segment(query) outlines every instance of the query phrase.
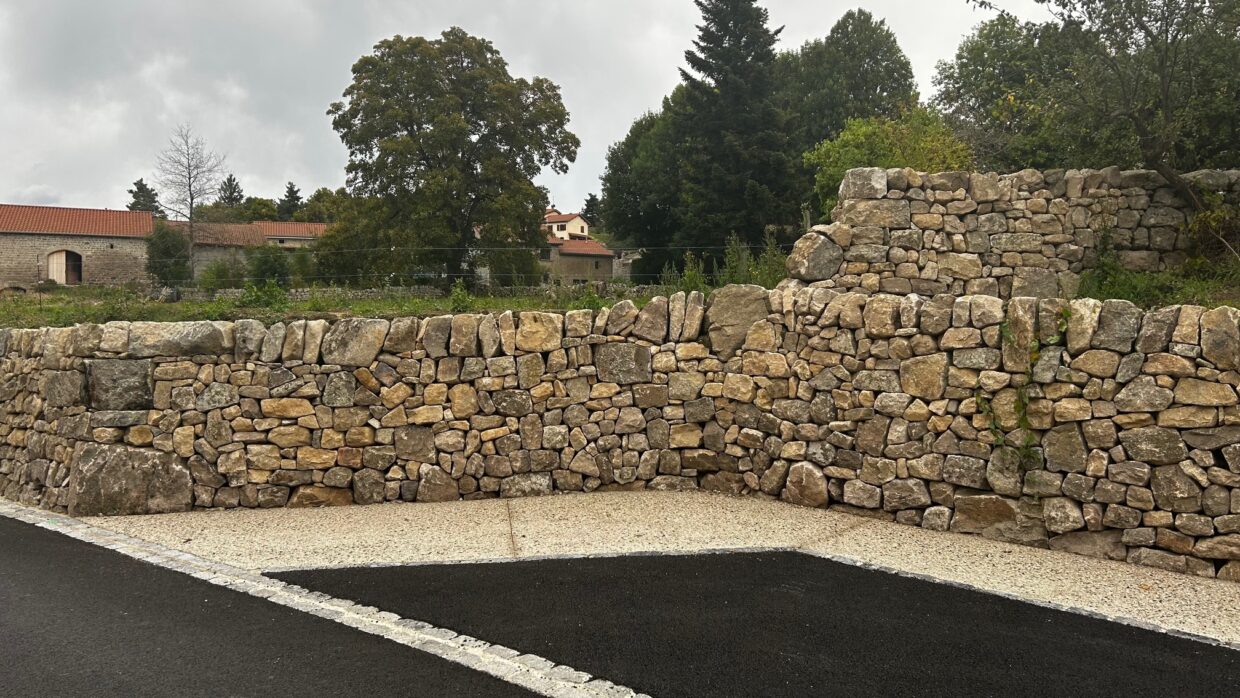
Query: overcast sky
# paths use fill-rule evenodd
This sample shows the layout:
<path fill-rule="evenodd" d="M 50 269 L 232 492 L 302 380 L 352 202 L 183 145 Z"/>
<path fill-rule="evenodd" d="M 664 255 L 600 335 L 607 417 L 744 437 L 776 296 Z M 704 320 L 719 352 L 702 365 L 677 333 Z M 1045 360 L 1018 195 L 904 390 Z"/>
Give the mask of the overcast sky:
<path fill-rule="evenodd" d="M 690 0 L 217 0 L 191 3 L 151 0 L 0 0 L 0 202 L 120 208 L 130 200 L 125 190 L 140 176 L 151 182 L 155 158 L 176 123 L 189 122 L 226 161 L 248 194 L 278 198 L 290 179 L 307 195 L 319 186 L 342 186 L 346 153 L 324 112 L 349 83 L 351 65 L 379 40 L 396 34 L 435 36 L 453 24 L 492 40 L 517 76 L 544 75 L 560 85 L 582 148 L 568 175 L 540 177 L 557 206 L 576 211 L 588 192 L 597 192 L 608 145 L 623 137 L 634 118 L 651 109 L 673 88 L 700 15 Z M 766 0 L 773 27 L 784 26 L 781 49 L 826 35 L 841 14 L 858 5 L 887 20 L 912 63 L 923 97 L 929 97 L 935 61 L 952 56 L 961 38 L 989 15 L 972 9 L 965 0 L 853 0 Z M 1003 4 L 1023 18 L 1045 17 L 1033 0 L 1009 0 Z"/>

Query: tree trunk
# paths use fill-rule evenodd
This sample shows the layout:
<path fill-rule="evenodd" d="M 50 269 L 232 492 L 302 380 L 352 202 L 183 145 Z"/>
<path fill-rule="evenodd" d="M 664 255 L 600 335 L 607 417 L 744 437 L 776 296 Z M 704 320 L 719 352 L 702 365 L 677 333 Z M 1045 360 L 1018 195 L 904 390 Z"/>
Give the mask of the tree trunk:
<path fill-rule="evenodd" d="M 1152 168 L 1167 180 L 1169 184 L 1191 207 L 1194 214 L 1205 210 L 1205 202 L 1197 188 L 1161 158 L 1157 158 L 1150 162 Z"/>

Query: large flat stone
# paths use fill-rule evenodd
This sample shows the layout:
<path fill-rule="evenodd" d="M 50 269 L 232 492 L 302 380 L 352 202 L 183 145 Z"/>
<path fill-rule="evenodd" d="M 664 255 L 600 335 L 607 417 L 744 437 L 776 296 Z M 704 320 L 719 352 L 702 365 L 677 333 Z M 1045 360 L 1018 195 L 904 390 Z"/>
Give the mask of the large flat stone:
<path fill-rule="evenodd" d="M 187 511 L 192 508 L 193 484 L 189 469 L 175 454 L 120 445 L 107 445 L 83 442 L 79 444 L 72 455 L 68 507 L 69 514 L 75 516 L 103 516 L 164 513 Z"/>

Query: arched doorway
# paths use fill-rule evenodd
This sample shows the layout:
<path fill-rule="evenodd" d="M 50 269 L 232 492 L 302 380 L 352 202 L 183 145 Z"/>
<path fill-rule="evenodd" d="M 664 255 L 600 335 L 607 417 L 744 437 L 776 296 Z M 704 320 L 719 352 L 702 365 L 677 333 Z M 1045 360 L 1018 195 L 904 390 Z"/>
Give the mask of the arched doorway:
<path fill-rule="evenodd" d="M 83 266 L 81 254 L 68 250 L 59 250 L 48 255 L 48 278 L 62 285 L 78 285 L 82 283 L 83 277 Z"/>

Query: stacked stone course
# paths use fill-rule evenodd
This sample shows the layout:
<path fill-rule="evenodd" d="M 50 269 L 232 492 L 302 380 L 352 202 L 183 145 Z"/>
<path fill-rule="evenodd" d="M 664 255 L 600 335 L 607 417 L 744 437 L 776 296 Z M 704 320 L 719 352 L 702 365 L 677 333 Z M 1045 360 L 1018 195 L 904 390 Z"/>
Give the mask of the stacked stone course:
<path fill-rule="evenodd" d="M 841 290 L 895 293 L 992 295 L 999 297 L 1075 298 L 1082 273 L 1094 263 L 1105 237 L 1125 267 L 1140 271 L 1162 271 L 1182 264 L 1190 241 L 1183 231 L 1188 207 L 1158 173 L 1144 170 L 1123 171 L 1114 167 L 1101 170 L 1028 170 L 1008 175 L 959 172 L 923 173 L 908 169 L 861 168 L 848 171 L 842 183 L 832 225 L 814 228 L 826 239 L 828 249 L 819 252 L 821 266 L 810 275 L 793 274 Z M 1185 177 L 1200 188 L 1234 202 L 1240 194 L 1240 171 L 1199 171 Z"/>
<path fill-rule="evenodd" d="M 780 291 L 733 285 L 712 294 L 658 298 L 640 310 L 628 301 L 603 311 L 307 321 L 265 326 L 257 322 L 128 323 L 0 332 L 0 493 L 26 503 L 82 515 L 161 512 L 205 508 L 303 506 L 510 497 L 595 490 L 700 489 L 786 500 L 798 504 L 1231 579 L 1240 573 L 1240 310 L 1186 306 L 1145 312 L 1123 301 L 862 294 L 788 283 Z"/>
<path fill-rule="evenodd" d="M 627 300 L 600 312 L 468 314 L 423 318 L 172 323 L 125 322 L 0 332 L 0 496 L 76 515 L 157 513 L 193 509 L 424 502 L 614 490 L 705 490 L 753 496 L 1237 581 L 1240 573 L 1240 309 L 1180 306 L 1144 311 L 1125 301 L 1065 300 L 1106 227 L 1130 266 L 1165 269 L 1183 248 L 1176 202 L 1156 174 L 1112 171 L 929 176 L 905 170 L 855 170 L 844 179 L 836 224 L 805 234 L 788 259 L 789 278 L 772 291 L 748 285 L 654 299 L 642 309 Z M 1233 195 L 1240 175 L 1208 172 L 1192 175 L 1206 187 Z"/>

